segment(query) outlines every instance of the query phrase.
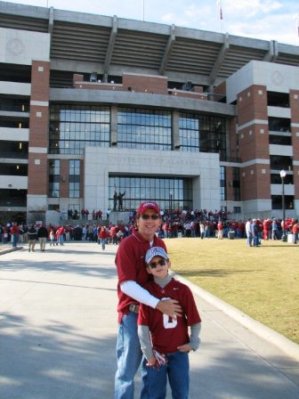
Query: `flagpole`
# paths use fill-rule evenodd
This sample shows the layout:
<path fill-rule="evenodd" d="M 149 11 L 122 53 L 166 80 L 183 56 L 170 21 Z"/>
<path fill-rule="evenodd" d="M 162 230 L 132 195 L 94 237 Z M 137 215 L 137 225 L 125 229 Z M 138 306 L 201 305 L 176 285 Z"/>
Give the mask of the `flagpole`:
<path fill-rule="evenodd" d="M 220 31 L 222 34 L 223 30 L 223 15 L 222 0 L 217 0 L 218 18 L 219 16 L 220 24 Z"/>

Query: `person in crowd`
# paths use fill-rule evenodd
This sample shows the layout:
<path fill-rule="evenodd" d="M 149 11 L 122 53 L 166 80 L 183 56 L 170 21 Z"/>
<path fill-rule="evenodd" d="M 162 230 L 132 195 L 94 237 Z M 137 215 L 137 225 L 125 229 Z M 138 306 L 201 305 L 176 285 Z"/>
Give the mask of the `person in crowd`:
<path fill-rule="evenodd" d="M 223 239 L 224 233 L 224 225 L 222 220 L 220 219 L 219 218 L 217 225 L 218 234 L 217 235 L 218 239 Z"/>
<path fill-rule="evenodd" d="M 276 240 L 279 239 L 278 226 L 277 220 L 274 218 L 272 219 L 271 230 L 272 240 Z"/>
<path fill-rule="evenodd" d="M 155 235 L 161 224 L 160 208 L 156 202 L 147 201 L 141 203 L 136 212 L 136 227 L 129 236 L 122 239 L 118 248 L 115 261 L 117 269 L 118 281 L 117 289 L 118 295 L 118 307 L 117 305 L 119 327 L 116 346 L 117 364 L 117 370 L 115 376 L 115 388 L 114 399 L 134 399 L 134 377 L 141 363 L 142 357 L 142 353 L 138 337 L 137 328 L 137 321 L 139 308 L 139 304 L 142 303 L 157 309 L 162 313 L 174 318 L 180 316 L 181 312 L 181 307 L 176 299 L 162 300 L 150 294 L 143 286 L 150 278 L 145 266 L 145 255 L 147 250 L 153 246 L 160 246 L 166 250 L 165 243 Z M 145 385 L 143 383 L 141 398 L 148 398 Z"/>
<path fill-rule="evenodd" d="M 138 319 L 138 333 L 142 351 L 145 357 L 145 364 L 146 370 L 145 383 L 149 398 L 166 398 L 166 394 L 167 376 L 172 392 L 172 398 L 187 399 L 189 394 L 189 361 L 188 352 L 198 350 L 200 342 L 199 336 L 201 327 L 201 319 L 192 293 L 188 286 L 171 277 L 168 272 L 171 264 L 168 255 L 162 247 L 152 247 L 147 252 L 145 258 L 147 272 L 153 276 L 153 280 L 146 284 L 146 287 L 150 293 L 161 299 L 166 297 L 175 299 L 182 305 L 183 311 L 182 317 L 172 318 L 162 314 L 157 310 L 142 304 L 140 307 Z"/>
<path fill-rule="evenodd" d="M 258 219 L 253 219 L 251 225 L 252 240 L 253 244 L 254 247 L 258 247 L 260 244 L 259 230 L 259 226 L 257 220 Z"/>
<path fill-rule="evenodd" d="M 19 241 L 20 234 L 20 230 L 18 224 L 15 222 L 13 222 L 11 227 L 10 228 L 10 232 L 12 243 L 12 247 L 16 249 Z"/>
<path fill-rule="evenodd" d="M 298 240 L 299 224 L 298 220 L 296 218 L 293 223 L 291 229 L 293 236 L 294 234 L 293 240 L 294 244 L 297 244 Z"/>
<path fill-rule="evenodd" d="M 54 227 L 50 227 L 49 234 L 50 246 L 54 246 L 56 241 L 56 236 Z"/>
<path fill-rule="evenodd" d="M 201 220 L 199 225 L 200 227 L 200 236 L 202 240 L 205 236 L 205 225 L 204 221 Z"/>
<path fill-rule="evenodd" d="M 252 233 L 252 229 L 251 224 L 252 226 L 252 222 L 251 218 L 248 218 L 245 224 L 245 228 L 246 240 L 248 246 L 251 247 L 252 245 L 253 236 Z"/>
<path fill-rule="evenodd" d="M 102 245 L 101 246 L 102 250 L 105 250 L 108 239 L 110 235 L 108 230 L 105 226 L 101 226 L 98 231 L 98 243 Z"/>
<path fill-rule="evenodd" d="M 37 235 L 39 242 L 40 246 L 40 250 L 43 252 L 45 251 L 47 239 L 48 237 L 48 231 L 44 223 L 42 223 L 39 227 L 37 231 Z"/>
<path fill-rule="evenodd" d="M 37 231 L 34 224 L 32 224 L 28 230 L 27 234 L 28 236 L 28 250 L 29 252 L 33 252 L 35 251 L 35 247 L 37 240 Z"/>
<path fill-rule="evenodd" d="M 5 224 L 7 225 L 3 225 L 3 234 L 2 232 L 3 238 L 2 237 L 3 243 L 7 243 L 10 242 L 11 239 L 10 230 L 11 225 L 9 224 Z"/>
<path fill-rule="evenodd" d="M 56 231 L 57 244 L 59 243 L 61 246 L 64 245 L 64 241 L 65 241 L 64 237 L 65 233 L 65 229 L 64 226 L 59 226 L 57 230 Z"/>
<path fill-rule="evenodd" d="M 121 229 L 120 228 L 116 234 L 116 240 L 117 238 L 116 242 L 117 244 L 121 241 L 124 236 L 124 231 Z"/>

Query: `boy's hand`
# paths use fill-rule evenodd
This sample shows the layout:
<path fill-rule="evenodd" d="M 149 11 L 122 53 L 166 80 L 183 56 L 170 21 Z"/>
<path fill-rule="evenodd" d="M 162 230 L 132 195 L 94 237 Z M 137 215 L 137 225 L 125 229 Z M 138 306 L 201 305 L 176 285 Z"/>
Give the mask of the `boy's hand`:
<path fill-rule="evenodd" d="M 147 366 L 151 367 L 155 367 L 158 368 L 165 365 L 167 363 L 167 359 L 165 355 L 158 352 L 159 351 L 153 350 L 153 354 L 154 356 L 148 359 Z"/>
<path fill-rule="evenodd" d="M 185 344 L 177 347 L 178 351 L 183 352 L 188 352 L 192 351 L 192 346 L 191 348 L 190 344 Z"/>
<path fill-rule="evenodd" d="M 153 355 L 153 357 L 149 358 L 147 363 L 146 365 L 150 367 L 154 367 L 156 364 L 156 359 Z"/>

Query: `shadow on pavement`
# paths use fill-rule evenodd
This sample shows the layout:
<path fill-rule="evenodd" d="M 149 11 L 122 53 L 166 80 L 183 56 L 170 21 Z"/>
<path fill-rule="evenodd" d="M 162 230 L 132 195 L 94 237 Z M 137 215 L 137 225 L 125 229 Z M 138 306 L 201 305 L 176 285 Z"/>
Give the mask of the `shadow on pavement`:
<path fill-rule="evenodd" d="M 55 322 L 42 328 L 34 329 L 26 318 L 4 312 L 1 316 L 0 340 L 1 344 L 1 358 L 6 360 L 0 362 L 0 399 L 7 399 L 71 399 L 91 399 L 108 398 L 107 393 L 113 391 L 113 377 L 115 370 L 114 348 L 116 339 L 104 337 L 99 330 L 99 338 L 95 339 L 87 335 L 83 335 L 70 325 Z"/>

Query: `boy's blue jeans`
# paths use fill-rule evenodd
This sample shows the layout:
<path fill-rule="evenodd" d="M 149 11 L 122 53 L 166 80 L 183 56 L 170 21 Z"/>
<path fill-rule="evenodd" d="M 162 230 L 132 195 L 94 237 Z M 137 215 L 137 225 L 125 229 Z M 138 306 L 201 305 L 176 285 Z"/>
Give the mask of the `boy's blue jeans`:
<path fill-rule="evenodd" d="M 188 353 L 180 352 L 175 352 L 167 355 L 168 363 L 160 368 L 146 367 L 146 374 L 144 378 L 144 384 L 149 399 L 166 399 L 167 376 L 168 377 L 173 399 L 188 399 L 189 389 L 189 360 Z"/>
<path fill-rule="evenodd" d="M 141 363 L 142 355 L 137 330 L 137 320 L 138 314 L 130 312 L 124 316 L 120 325 L 117 338 L 116 352 L 117 358 L 117 369 L 115 377 L 115 388 L 114 399 L 134 399 L 134 377 Z M 143 389 L 140 398 L 145 399 L 149 398 Z"/>

